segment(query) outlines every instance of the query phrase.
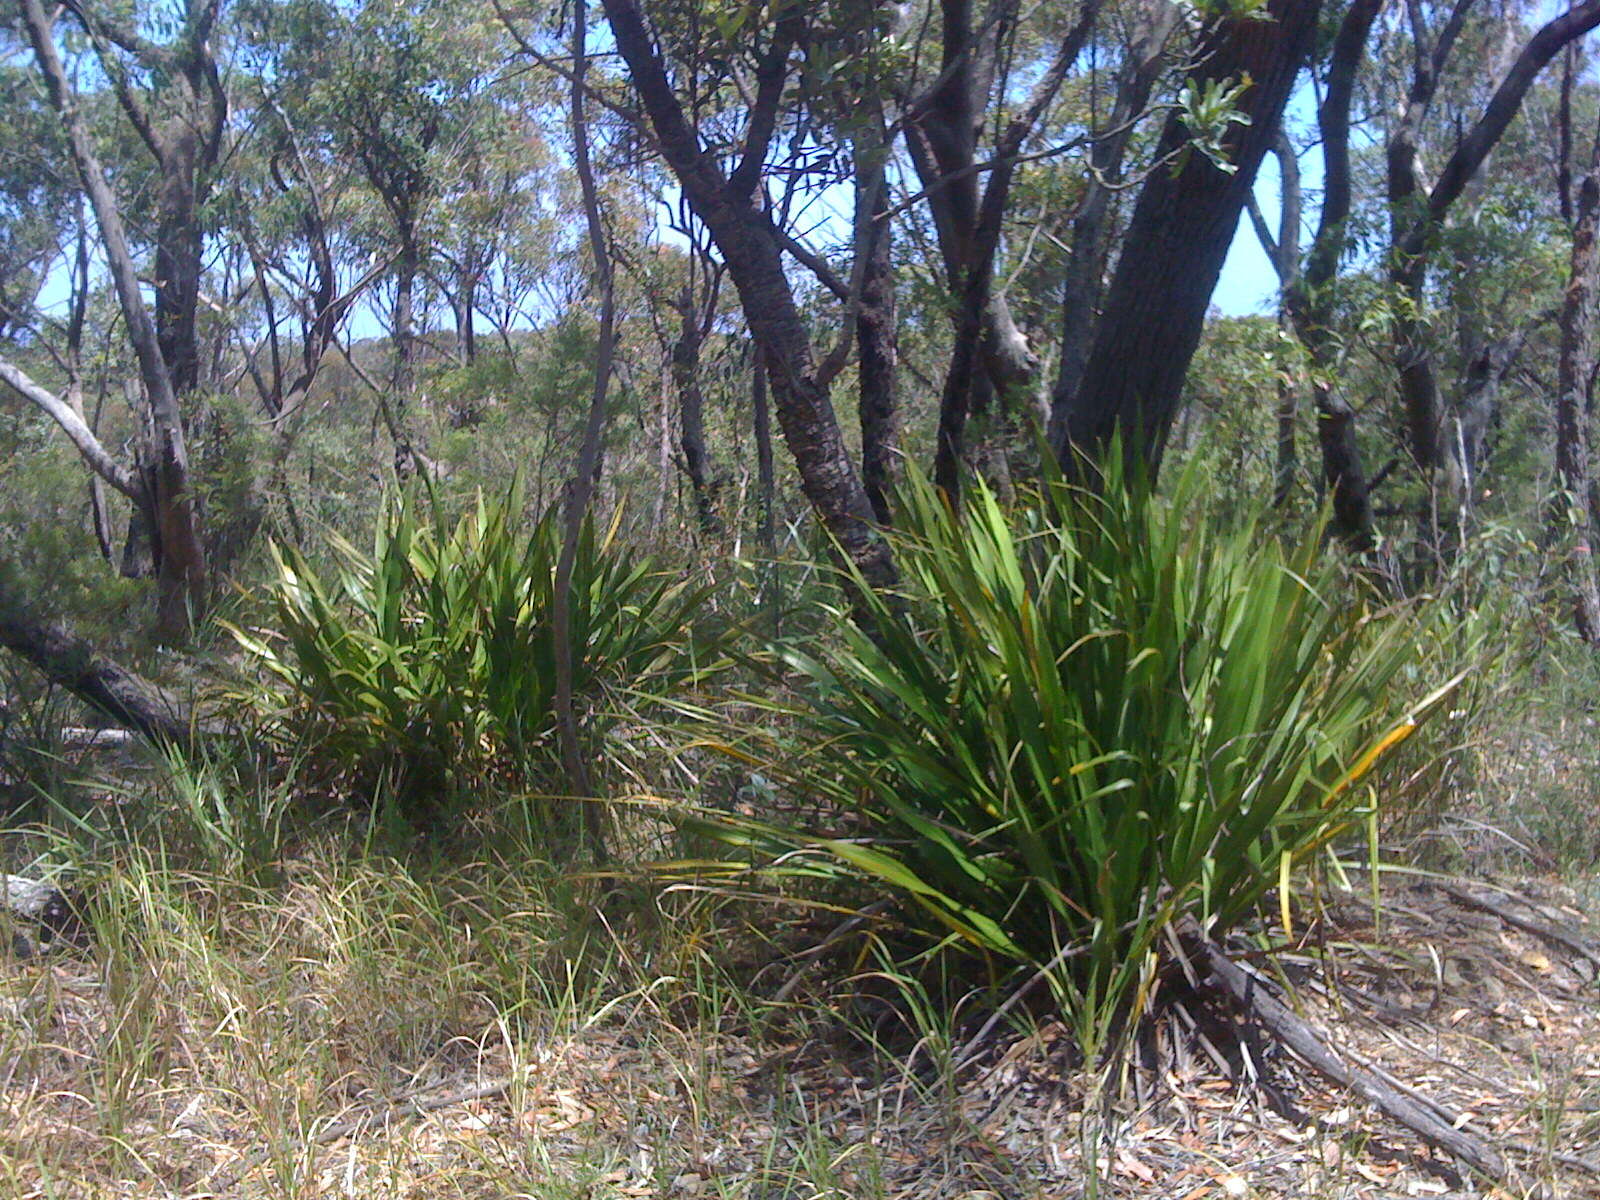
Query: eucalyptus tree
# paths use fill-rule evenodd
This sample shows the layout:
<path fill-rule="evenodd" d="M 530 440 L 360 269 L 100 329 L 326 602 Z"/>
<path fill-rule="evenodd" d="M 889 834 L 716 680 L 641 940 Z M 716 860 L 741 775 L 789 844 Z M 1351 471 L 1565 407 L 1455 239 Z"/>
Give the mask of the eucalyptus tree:
<path fill-rule="evenodd" d="M 154 43 L 137 27 L 77 8 L 71 10 L 88 35 L 126 118 L 157 165 L 157 228 L 154 240 L 156 313 L 153 319 L 145 300 L 122 203 L 103 162 L 80 95 L 63 57 L 60 22 L 36 0 L 18 0 L 18 14 L 51 107 L 56 113 L 77 181 L 90 204 L 138 370 L 148 416 L 147 432 L 131 469 L 112 469 L 113 463 L 68 401 L 62 402 L 8 364 L 7 381 L 61 423 L 94 469 L 132 500 L 149 536 L 157 585 L 157 632 L 168 640 L 182 639 L 207 600 L 207 571 L 181 401 L 199 382 L 194 313 L 198 304 L 202 237 L 198 216 L 222 134 L 226 103 L 209 43 L 218 5 L 194 0 L 184 7 L 167 43 Z"/>
<path fill-rule="evenodd" d="M 767 374 L 776 417 L 799 469 L 802 488 L 834 539 L 871 586 L 891 584 L 895 572 L 886 546 L 872 528 L 875 516 L 860 474 L 848 451 L 830 396 L 830 383 L 844 364 L 839 355 L 819 355 L 783 261 L 794 240 L 773 221 L 763 180 L 791 78 L 792 59 L 810 31 L 807 9 L 793 2 L 775 9 L 769 28 L 711 30 L 716 55 L 726 62 L 739 61 L 754 89 L 746 121 L 728 142 L 711 143 L 696 118 L 699 93 L 682 94 L 669 75 L 669 60 L 686 58 L 684 32 L 701 33 L 692 21 L 658 39 L 637 0 L 604 0 L 603 9 L 655 143 L 698 219 L 703 222 L 738 294 Z M 699 56 L 691 40 L 688 54 Z"/>
<path fill-rule="evenodd" d="M 409 409 L 415 391 L 418 350 L 418 298 L 434 249 L 433 221 L 445 191 L 475 133 L 471 117 L 474 99 L 488 86 L 487 69 L 500 60 L 494 25 L 439 0 L 416 5 L 395 0 L 368 0 L 350 7 L 327 0 L 294 0 L 285 15 L 285 42 L 280 66 L 294 80 L 296 107 L 310 130 L 361 174 L 379 214 L 374 252 L 390 259 L 389 327 L 394 351 L 394 367 L 387 396 L 378 398 L 395 443 L 395 465 L 404 475 L 414 468 L 417 457 Z"/>
<path fill-rule="evenodd" d="M 1439 85 L 1474 11 L 1473 0 L 1459 0 L 1433 23 L 1421 4 L 1407 6 L 1412 67 L 1405 101 L 1385 145 L 1387 195 L 1391 226 L 1388 274 L 1396 294 L 1391 325 L 1398 385 L 1406 419 L 1407 451 L 1429 489 L 1424 524 L 1433 529 L 1456 526 L 1471 501 L 1471 473 L 1477 464 L 1487 409 L 1480 404 L 1475 414 L 1462 409 L 1451 424 L 1428 326 L 1427 280 L 1433 253 L 1453 208 L 1464 198 L 1516 116 L 1539 74 L 1568 44 L 1600 25 L 1600 0 L 1571 5 L 1525 37 L 1515 25 L 1507 38 L 1504 24 L 1490 26 L 1504 38 L 1487 74 L 1494 88 L 1471 123 L 1458 126 L 1451 151 L 1432 181 L 1425 176 L 1420 144 L 1421 131 L 1439 92 Z"/>
<path fill-rule="evenodd" d="M 1202 34 L 1177 107 L 1167 118 L 1157 149 L 1157 159 L 1172 165 L 1146 174 L 1122 241 L 1122 250 L 1099 312 L 1082 374 L 1060 417 L 1062 464 L 1074 469 L 1076 454 L 1099 455 L 1114 437 L 1153 474 L 1159 468 L 1167 434 L 1177 413 L 1184 379 L 1202 332 L 1209 303 L 1260 164 L 1274 140 L 1285 104 L 1311 49 L 1320 9 L 1319 3 L 1273 0 L 1218 19 Z"/>

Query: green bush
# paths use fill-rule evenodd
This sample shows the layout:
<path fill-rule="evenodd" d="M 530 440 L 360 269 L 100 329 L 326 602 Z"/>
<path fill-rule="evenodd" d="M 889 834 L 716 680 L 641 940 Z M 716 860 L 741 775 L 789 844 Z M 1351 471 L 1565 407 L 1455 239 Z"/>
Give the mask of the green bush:
<path fill-rule="evenodd" d="M 784 653 L 804 684 L 794 712 L 802 741 L 819 749 L 802 777 L 853 815 L 852 837 L 795 838 L 811 852 L 786 859 L 788 869 L 847 874 L 889 888 L 936 921 L 931 930 L 994 959 L 1047 973 L 1086 1037 L 1129 1008 L 1154 962 L 1160 931 L 1190 913 L 1222 933 L 1253 909 L 1286 869 L 1359 819 L 1362 790 L 1351 785 L 1415 723 L 1384 724 L 1396 674 L 1411 658 L 1405 626 L 1333 602 L 1341 589 L 1315 530 L 1288 549 L 1256 527 L 1221 535 L 1207 528 L 1193 471 L 1164 503 L 1114 481 L 1099 495 L 1051 482 L 1039 498 L 1008 514 L 981 488 L 964 506 L 960 522 L 925 481 L 908 484 L 894 546 L 904 581 L 902 596 L 866 595 L 870 633 L 840 617 L 840 639 L 819 654 Z"/>
<path fill-rule="evenodd" d="M 437 504 L 391 500 L 368 555 L 339 538 L 330 539 L 340 566 L 332 580 L 322 578 L 296 548 L 273 546 L 272 632 L 233 630 L 240 643 L 282 687 L 276 724 L 352 790 L 369 797 L 391 795 L 409 820 L 432 821 L 466 792 L 492 783 L 506 790 L 553 783 L 556 762 L 552 596 L 563 528 L 554 510 L 525 534 L 517 528 L 522 506 L 515 491 L 503 501 L 478 504 L 452 527 Z M 595 529 L 592 519 L 583 526 L 573 573 L 570 622 L 580 733 L 595 756 L 631 698 L 668 696 L 691 672 L 690 628 L 704 594 L 666 575 Z"/>

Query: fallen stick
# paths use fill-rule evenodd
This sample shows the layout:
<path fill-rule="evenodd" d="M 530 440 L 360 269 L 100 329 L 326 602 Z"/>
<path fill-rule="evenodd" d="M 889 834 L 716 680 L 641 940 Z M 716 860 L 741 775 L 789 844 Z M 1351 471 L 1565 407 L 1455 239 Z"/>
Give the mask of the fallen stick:
<path fill-rule="evenodd" d="M 1466 906 L 1492 915 L 1509 925 L 1565 948 L 1585 959 L 1600 974 L 1600 950 L 1573 933 L 1554 924 L 1514 912 L 1505 907 L 1475 893 L 1464 886 L 1441 880 L 1431 880 L 1431 884 Z"/>
<path fill-rule="evenodd" d="M 1516 1182 L 1503 1156 L 1489 1144 L 1435 1115 L 1436 1104 L 1422 1105 L 1374 1075 L 1341 1059 L 1321 1034 L 1276 998 L 1261 977 L 1234 962 L 1189 919 L 1179 933 L 1190 960 L 1204 967 L 1213 985 L 1308 1065 L 1333 1082 L 1352 1091 L 1389 1118 L 1413 1132 L 1428 1145 L 1448 1153 L 1484 1177 L 1504 1186 Z"/>

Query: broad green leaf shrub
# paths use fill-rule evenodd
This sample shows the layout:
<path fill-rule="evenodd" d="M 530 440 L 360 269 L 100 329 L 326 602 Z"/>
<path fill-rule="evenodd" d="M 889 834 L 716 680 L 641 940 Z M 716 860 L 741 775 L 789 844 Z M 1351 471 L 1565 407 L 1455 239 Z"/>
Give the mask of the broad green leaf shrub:
<path fill-rule="evenodd" d="M 409 821 L 426 824 L 492 790 L 506 794 L 558 786 L 552 597 L 563 527 L 554 510 L 527 532 L 519 528 L 520 500 L 514 492 L 502 501 L 483 500 L 452 526 L 437 505 L 395 498 L 389 503 L 369 554 L 334 536 L 331 540 L 338 568 L 324 577 L 294 547 L 272 547 L 271 630 L 232 632 L 277 686 L 271 693 L 275 726 L 344 790 L 371 799 L 388 796 Z M 585 750 L 603 760 L 609 735 L 636 704 L 670 696 L 693 673 L 690 632 L 704 593 L 672 577 L 596 528 L 591 518 L 583 527 L 573 573 L 570 625 L 574 646 L 574 693 Z"/>
<path fill-rule="evenodd" d="M 1314 531 L 1289 547 L 1255 527 L 1216 534 L 1205 519 L 1193 471 L 1168 500 L 1152 502 L 1115 480 L 1099 495 L 1052 482 L 1041 497 L 1009 513 L 979 487 L 957 521 L 927 482 L 909 482 L 893 544 L 903 577 L 903 596 L 865 595 L 870 634 L 838 613 L 838 638 L 814 653 L 784 652 L 802 687 L 793 712 L 801 742 L 817 748 L 801 782 L 830 796 L 850 815 L 848 836 L 810 837 L 724 824 L 724 839 L 794 849 L 781 869 L 855 877 L 898 894 L 934 939 L 948 938 L 990 961 L 1046 972 L 1086 1038 L 1128 1009 L 1150 977 L 1163 928 L 1191 913 L 1221 934 L 1252 911 L 1285 870 L 1363 818 L 1368 790 L 1355 782 L 1414 726 L 1414 716 L 1392 723 L 1396 674 L 1410 662 L 1409 623 L 1350 608 Z"/>

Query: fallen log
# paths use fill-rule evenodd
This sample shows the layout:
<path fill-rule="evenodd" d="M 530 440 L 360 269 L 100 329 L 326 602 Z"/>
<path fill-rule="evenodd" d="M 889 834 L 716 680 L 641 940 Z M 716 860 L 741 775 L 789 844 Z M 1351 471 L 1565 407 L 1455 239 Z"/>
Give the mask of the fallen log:
<path fill-rule="evenodd" d="M 1586 941 L 1575 932 L 1539 918 L 1522 915 L 1502 904 L 1475 892 L 1464 886 L 1445 880 L 1431 880 L 1432 885 L 1465 906 L 1492 915 L 1506 924 L 1534 935 L 1552 944 L 1562 947 L 1587 961 L 1596 972 L 1600 974 L 1600 949 Z M 1518 897 L 1517 901 L 1532 909 L 1533 904 Z"/>
<path fill-rule="evenodd" d="M 1331 1081 L 1350 1090 L 1392 1120 L 1416 1134 L 1425 1143 L 1456 1158 L 1479 1175 L 1499 1185 L 1514 1186 L 1517 1180 L 1500 1151 L 1462 1128 L 1432 1101 L 1421 1103 L 1376 1075 L 1342 1058 L 1324 1035 L 1298 1016 L 1273 994 L 1273 989 L 1259 974 L 1236 962 L 1206 936 L 1192 917 L 1178 929 L 1183 951 L 1200 976 L 1230 1000 L 1241 1013 L 1258 1024 L 1307 1065 Z"/>
<path fill-rule="evenodd" d="M 189 745 L 195 738 L 197 727 L 194 711 L 174 694 L 99 653 L 91 644 L 71 631 L 65 623 L 39 614 L 7 565 L 0 562 L 0 645 L 30 663 L 52 682 L 62 687 L 117 723 L 163 745 Z"/>

